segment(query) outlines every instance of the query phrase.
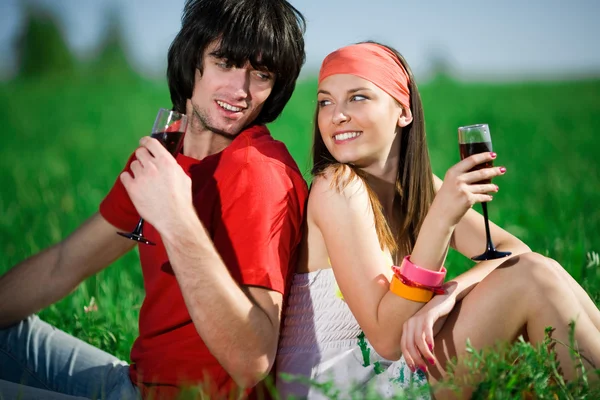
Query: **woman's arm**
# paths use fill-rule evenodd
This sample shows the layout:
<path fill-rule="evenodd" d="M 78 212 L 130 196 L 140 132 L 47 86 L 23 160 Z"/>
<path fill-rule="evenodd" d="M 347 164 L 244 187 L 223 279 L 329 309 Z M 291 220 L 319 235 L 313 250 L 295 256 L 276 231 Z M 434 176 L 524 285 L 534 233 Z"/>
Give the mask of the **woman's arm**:
<path fill-rule="evenodd" d="M 314 179 L 308 201 L 308 215 L 321 232 L 330 260 L 337 283 L 350 309 L 372 345 L 379 354 L 388 359 L 397 359 L 401 356 L 399 344 L 402 333 L 402 323 L 424 305 L 397 296 L 389 291 L 390 279 L 393 273 L 391 267 L 393 263 L 389 252 L 381 249 L 375 227 L 373 212 L 365 185 L 358 177 L 350 178 L 349 168 L 345 171 L 349 184 L 342 189 L 333 186 L 333 174 L 327 173 Z"/>
<path fill-rule="evenodd" d="M 470 208 L 457 225 L 452 236 L 451 245 L 454 249 L 469 258 L 481 253 L 485 248 L 486 241 L 485 228 L 483 216 Z M 456 283 L 453 293 L 457 301 L 462 299 L 465 296 L 480 282 L 490 273 L 501 264 L 506 261 L 506 257 L 500 259 L 490 260 L 479 262 L 475 266 L 464 273 L 456 277 L 450 281 Z M 532 251 L 529 247 L 516 237 L 498 226 L 489 220 L 490 232 L 496 249 L 500 251 L 508 251 L 514 256 Z M 436 191 L 441 187 L 442 181 L 436 176 L 434 176 Z"/>
<path fill-rule="evenodd" d="M 492 271 L 508 259 L 502 258 L 494 260 L 482 261 L 466 272 L 455 278 L 445 283 L 446 294 L 434 298 L 404 323 L 401 344 L 402 351 L 408 364 L 414 366 L 427 367 L 423 359 L 428 359 L 432 364 L 434 356 L 432 352 L 435 334 L 441 329 L 447 315 L 451 312 L 455 304 L 465 296 Z M 485 246 L 485 229 L 483 217 L 472 209 L 469 209 L 460 220 L 453 231 L 451 246 L 469 258 L 482 252 Z M 513 256 L 531 251 L 526 245 L 514 236 L 490 222 L 490 232 L 497 249 L 503 251 L 511 251 Z M 442 183 L 440 179 L 434 176 L 436 192 L 440 190 Z"/>
<path fill-rule="evenodd" d="M 471 221 L 479 215 L 470 208 L 477 203 L 492 201 L 491 193 L 495 193 L 499 188 L 493 184 L 479 184 L 478 182 L 503 175 L 505 170 L 498 167 L 481 169 L 476 171 L 470 171 L 478 164 L 491 161 L 495 158 L 495 154 L 486 152 L 473 155 L 461 161 L 450 168 L 445 175 L 444 182 L 434 175 L 434 186 L 436 194 L 434 199 L 423 222 L 414 247 L 411 254 L 411 261 L 422 268 L 437 271 L 443 266 L 451 240 L 455 235 L 457 229 L 461 231 L 468 230 L 476 225 L 470 222 L 465 228 L 464 219 Z M 480 223 L 477 230 L 464 242 L 464 250 L 474 256 L 483 249 L 476 246 L 480 243 L 485 243 L 485 233 L 483 221 L 478 221 Z M 483 235 L 479 241 L 478 235 Z"/>
<path fill-rule="evenodd" d="M 338 284 L 352 312 L 377 352 L 388 359 L 398 359 L 401 354 L 400 341 L 404 322 L 422 308 L 424 304 L 407 300 L 394 294 L 389 291 L 392 261 L 388 253 L 382 249 L 377 236 L 372 208 L 365 185 L 361 179 L 352 176 L 350 168 L 346 168 L 344 177 L 349 183 L 342 187 L 335 187 L 335 180 L 331 172 L 314 179 L 308 205 L 308 212 L 322 234 Z M 453 166 L 446 175 L 447 183 L 439 190 L 420 231 L 411 258 L 414 263 L 424 268 L 437 271 L 442 267 L 450 240 L 457 224 L 473 204 L 491 199 L 486 193 L 496 189 L 495 185 L 473 185 L 472 183 L 503 174 L 498 168 L 490 168 L 468 173 L 475 165 L 494 159 L 490 153 L 482 153 L 470 157 Z"/>

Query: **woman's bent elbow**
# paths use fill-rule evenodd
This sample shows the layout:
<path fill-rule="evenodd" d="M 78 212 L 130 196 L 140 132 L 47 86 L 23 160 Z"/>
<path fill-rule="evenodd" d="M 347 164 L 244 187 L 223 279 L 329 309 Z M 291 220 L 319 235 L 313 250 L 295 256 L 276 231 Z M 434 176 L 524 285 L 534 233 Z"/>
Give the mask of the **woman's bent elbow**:
<path fill-rule="evenodd" d="M 396 361 L 400 359 L 402 352 L 399 339 L 395 339 L 390 336 L 392 335 L 383 335 L 379 338 L 375 338 L 370 342 L 374 350 L 382 357 L 387 360 Z"/>

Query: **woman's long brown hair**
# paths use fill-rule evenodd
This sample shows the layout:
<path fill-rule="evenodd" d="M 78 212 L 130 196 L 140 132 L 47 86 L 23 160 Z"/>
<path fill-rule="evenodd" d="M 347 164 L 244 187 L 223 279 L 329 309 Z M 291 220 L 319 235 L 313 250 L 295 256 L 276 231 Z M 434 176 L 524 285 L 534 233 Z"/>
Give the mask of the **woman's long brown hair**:
<path fill-rule="evenodd" d="M 396 191 L 393 204 L 393 226 L 397 227 L 397 231 L 393 232 L 384 214 L 382 205 L 375 193 L 369 185 L 366 178 L 366 173 L 354 165 L 350 164 L 342 164 L 336 161 L 324 144 L 318 125 L 318 105 L 315 115 L 314 124 L 313 167 L 311 172 L 315 177 L 324 174 L 327 169 L 333 173 L 333 186 L 342 188 L 355 178 L 361 179 L 365 184 L 374 214 L 376 230 L 381 247 L 397 255 L 398 260 L 411 252 L 415 244 L 417 236 L 434 197 L 434 189 L 432 172 L 429 154 L 427 146 L 424 116 L 420 95 L 411 70 L 403 56 L 397 51 L 389 46 L 385 46 L 395 53 L 409 75 L 410 104 L 413 120 L 410 124 L 403 128 L 400 137 L 400 143 L 398 169 L 398 175 L 396 181 Z M 350 174 L 344 172 L 349 170 L 344 165 L 350 166 Z"/>

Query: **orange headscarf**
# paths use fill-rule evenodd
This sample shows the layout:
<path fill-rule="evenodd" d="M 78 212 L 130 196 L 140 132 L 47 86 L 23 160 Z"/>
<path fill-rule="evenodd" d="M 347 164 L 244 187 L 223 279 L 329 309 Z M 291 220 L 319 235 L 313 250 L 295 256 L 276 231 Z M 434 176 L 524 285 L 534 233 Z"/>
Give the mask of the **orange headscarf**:
<path fill-rule="evenodd" d="M 318 80 L 319 84 L 327 77 L 337 74 L 350 74 L 368 80 L 396 99 L 405 109 L 410 109 L 409 77 L 405 69 L 396 55 L 386 47 L 373 43 L 360 43 L 341 48 L 328 55 L 323 61 Z"/>

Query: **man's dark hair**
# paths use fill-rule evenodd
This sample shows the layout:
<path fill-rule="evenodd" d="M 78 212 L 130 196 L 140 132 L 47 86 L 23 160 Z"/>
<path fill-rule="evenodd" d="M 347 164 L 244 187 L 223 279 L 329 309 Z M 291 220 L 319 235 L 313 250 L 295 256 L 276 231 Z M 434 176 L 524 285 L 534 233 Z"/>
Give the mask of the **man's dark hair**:
<path fill-rule="evenodd" d="M 270 72 L 276 74 L 274 86 L 260 113 L 253 123 L 263 124 L 271 122 L 277 118 L 290 98 L 295 87 L 295 83 L 305 59 L 304 42 L 305 20 L 301 13 L 285 0 L 188 0 L 185 5 L 182 17 L 182 27 L 169 48 L 167 76 L 172 101 L 174 109 L 180 112 L 186 112 L 186 102 L 192 95 L 196 69 L 203 71 L 203 54 L 207 46 L 218 39 L 221 44 L 216 52 L 219 57 L 224 57 L 232 66 L 243 67 L 248 61 L 255 69 L 265 69 Z"/>

